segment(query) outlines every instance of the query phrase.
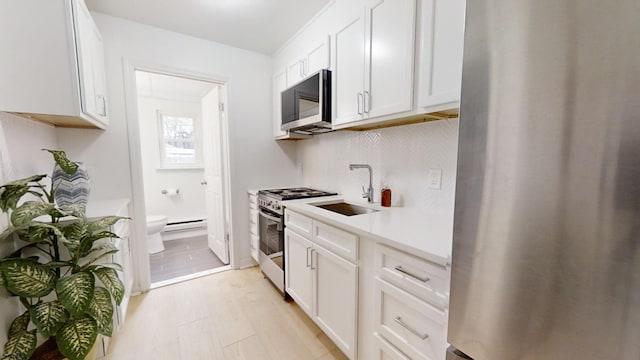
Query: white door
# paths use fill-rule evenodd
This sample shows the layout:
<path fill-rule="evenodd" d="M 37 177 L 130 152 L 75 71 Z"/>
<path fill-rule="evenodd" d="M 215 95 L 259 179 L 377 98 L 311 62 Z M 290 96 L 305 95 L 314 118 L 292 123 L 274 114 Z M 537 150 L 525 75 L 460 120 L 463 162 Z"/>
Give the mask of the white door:
<path fill-rule="evenodd" d="M 411 110 L 413 97 L 413 81 L 416 4 L 414 0 L 382 0 L 368 10 L 367 41 L 367 50 L 370 55 L 366 64 L 365 75 L 364 112 L 366 117 L 377 117 Z"/>
<path fill-rule="evenodd" d="M 335 49 L 334 54 L 335 58 L 333 74 L 333 90 L 335 102 L 334 108 L 335 118 L 333 122 L 336 125 L 343 124 L 362 119 L 363 113 L 363 101 L 365 46 L 365 36 L 364 32 L 365 28 L 364 9 L 356 13 L 349 23 L 335 33 L 334 37 Z"/>
<path fill-rule="evenodd" d="M 282 119 L 281 96 L 281 92 L 287 88 L 287 75 L 286 70 L 282 69 L 282 70 L 274 74 L 273 77 L 272 89 L 273 93 L 273 121 L 274 137 L 285 136 L 288 132 L 281 129 Z"/>
<path fill-rule="evenodd" d="M 329 47 L 330 41 L 329 36 L 326 36 L 321 43 L 320 43 L 309 52 L 307 58 L 306 67 L 306 71 L 305 75 L 307 76 L 316 72 L 322 69 L 329 68 L 330 64 L 329 52 Z"/>
<path fill-rule="evenodd" d="M 289 229 L 285 229 L 285 274 L 286 292 L 295 300 L 296 304 L 312 318 L 313 289 L 312 284 L 311 261 L 311 250 L 313 246 L 312 242 L 297 234 Z"/>
<path fill-rule="evenodd" d="M 357 317 L 357 281 L 358 277 L 357 266 L 345 260 L 320 246 L 313 246 L 311 257 L 311 266 L 313 273 L 313 317 L 317 324 L 338 347 L 346 354 L 349 359 L 356 359 L 356 343 L 357 335 L 356 331 Z"/>
<path fill-rule="evenodd" d="M 223 154 L 222 119 L 223 114 L 220 109 L 220 86 L 215 86 L 202 100 L 203 147 L 203 157 L 204 163 L 207 222 L 208 242 L 209 247 L 225 265 L 229 263 L 229 248 L 226 233 L 224 208 L 223 163 L 222 158 Z"/>

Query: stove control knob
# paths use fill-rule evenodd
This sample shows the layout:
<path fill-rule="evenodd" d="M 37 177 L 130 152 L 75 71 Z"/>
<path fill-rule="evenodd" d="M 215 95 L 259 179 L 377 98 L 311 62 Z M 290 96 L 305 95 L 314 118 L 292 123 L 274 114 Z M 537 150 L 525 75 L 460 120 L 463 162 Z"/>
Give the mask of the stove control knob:
<path fill-rule="evenodd" d="M 276 205 L 275 208 L 275 209 L 279 211 L 280 209 L 281 211 L 281 206 L 280 205 Z"/>

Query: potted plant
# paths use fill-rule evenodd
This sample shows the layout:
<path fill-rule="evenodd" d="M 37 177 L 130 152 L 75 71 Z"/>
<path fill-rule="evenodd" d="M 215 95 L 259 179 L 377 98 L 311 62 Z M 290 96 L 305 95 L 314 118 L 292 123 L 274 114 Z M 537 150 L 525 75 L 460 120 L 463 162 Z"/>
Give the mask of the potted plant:
<path fill-rule="evenodd" d="M 0 209 L 10 216 L 10 225 L 0 236 L 0 241 L 13 241 L 15 251 L 0 260 L 0 288 L 5 288 L 10 295 L 19 297 L 25 311 L 14 320 L 9 329 L 2 359 L 20 360 L 25 359 L 64 359 L 77 360 L 84 359 L 93 347 L 99 333 L 111 337 L 113 325 L 114 303 L 120 304 L 124 295 L 124 287 L 116 270 L 122 271 L 121 265 L 106 262 L 108 256 L 119 251 L 108 239 L 119 237 L 106 229 L 124 218 L 112 216 L 88 220 L 85 216 L 84 204 L 55 205 L 55 187 L 42 184 L 47 175 L 35 175 L 30 177 L 14 181 L 0 186 Z M 75 174 L 78 164 L 69 160 L 63 151 L 46 150 L 52 153 L 56 163 L 68 174 Z M 47 340 L 38 347 L 38 334 Z"/>

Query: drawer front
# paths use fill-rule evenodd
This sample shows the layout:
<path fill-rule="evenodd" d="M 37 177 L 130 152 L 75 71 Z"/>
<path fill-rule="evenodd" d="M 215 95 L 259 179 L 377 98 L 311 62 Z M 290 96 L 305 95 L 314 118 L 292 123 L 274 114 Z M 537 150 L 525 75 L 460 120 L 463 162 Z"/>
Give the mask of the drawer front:
<path fill-rule="evenodd" d="M 311 238 L 312 232 L 312 227 L 313 221 L 311 218 L 298 213 L 287 210 L 285 210 L 285 226 L 291 230 L 296 231 L 300 235 Z"/>
<path fill-rule="evenodd" d="M 249 205 L 250 209 L 254 209 L 257 210 L 258 208 L 257 201 L 257 197 L 256 195 L 250 194 L 249 197 Z"/>
<path fill-rule="evenodd" d="M 376 249 L 376 272 L 380 277 L 397 286 L 443 310 L 448 308 L 450 273 L 448 268 L 414 256 L 381 244 L 377 244 Z"/>
<path fill-rule="evenodd" d="M 259 226 L 258 223 L 259 219 L 258 210 L 250 209 L 249 214 L 250 231 L 252 235 L 258 236 L 259 234 L 259 229 L 258 231 Z"/>
<path fill-rule="evenodd" d="M 447 314 L 400 289 L 380 279 L 376 279 L 376 331 L 392 344 L 409 357 L 413 359 L 436 360 L 444 360 L 446 353 Z"/>
<path fill-rule="evenodd" d="M 318 221 L 313 221 L 313 241 L 340 256 L 355 263 L 358 258 L 358 236 Z"/>
<path fill-rule="evenodd" d="M 259 237 L 256 235 L 251 234 L 250 237 L 250 252 L 253 259 L 257 262 L 259 261 L 258 258 L 259 241 Z"/>
<path fill-rule="evenodd" d="M 395 347 L 382 338 L 378 333 L 374 333 L 374 360 L 412 360 Z"/>

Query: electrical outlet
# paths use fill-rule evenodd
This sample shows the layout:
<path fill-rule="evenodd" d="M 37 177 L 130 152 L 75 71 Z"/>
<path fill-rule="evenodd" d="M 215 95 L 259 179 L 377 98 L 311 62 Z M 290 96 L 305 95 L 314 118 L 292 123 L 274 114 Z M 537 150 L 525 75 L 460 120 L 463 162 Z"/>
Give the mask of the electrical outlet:
<path fill-rule="evenodd" d="M 429 169 L 427 178 L 428 180 L 428 188 L 431 189 L 437 189 L 437 190 L 441 189 L 442 175 L 442 169 Z"/>

